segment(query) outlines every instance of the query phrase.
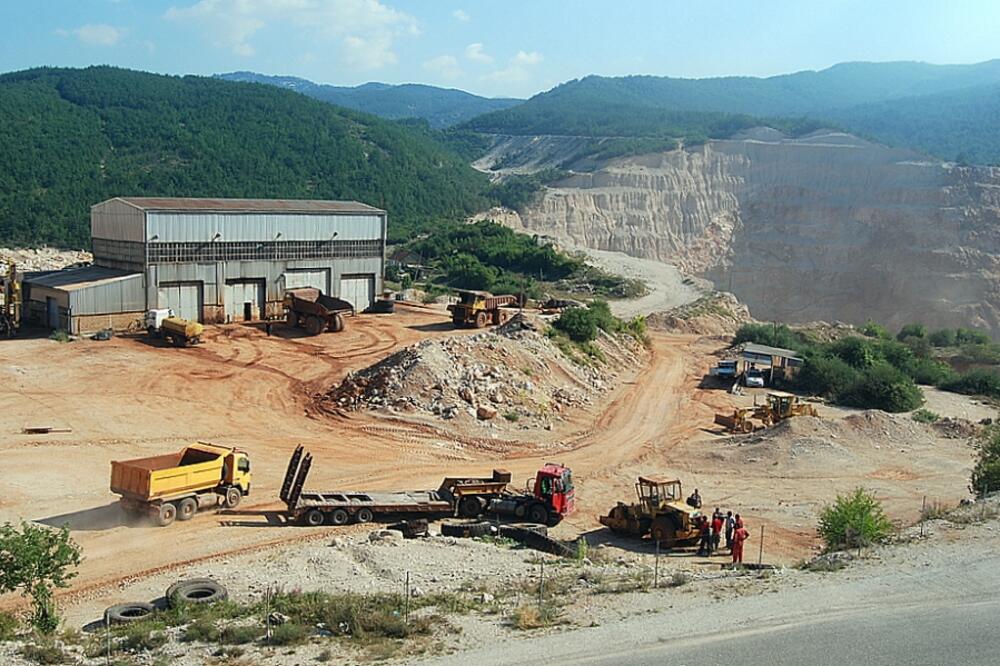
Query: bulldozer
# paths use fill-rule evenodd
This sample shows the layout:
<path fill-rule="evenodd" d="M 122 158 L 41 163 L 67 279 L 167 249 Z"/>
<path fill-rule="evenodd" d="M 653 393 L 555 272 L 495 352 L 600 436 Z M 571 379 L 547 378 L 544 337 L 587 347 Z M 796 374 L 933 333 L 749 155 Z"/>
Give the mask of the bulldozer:
<path fill-rule="evenodd" d="M 605 516 L 600 516 L 599 521 L 615 533 L 640 538 L 648 535 L 662 546 L 668 548 L 697 544 L 700 535 L 694 520 L 701 514 L 699 510 L 688 505 L 683 498 L 681 482 L 676 479 L 639 476 L 635 486 L 638 502 L 631 504 L 620 502 Z"/>
<path fill-rule="evenodd" d="M 789 393 L 775 391 L 768 393 L 764 404 L 750 408 L 739 408 L 734 410 L 732 414 L 716 414 L 714 420 L 716 424 L 724 426 L 730 433 L 752 433 L 758 426 L 750 419 L 756 419 L 760 421 L 763 427 L 768 427 L 788 418 L 800 416 L 819 416 L 815 406 L 800 401 L 799 397 Z"/>

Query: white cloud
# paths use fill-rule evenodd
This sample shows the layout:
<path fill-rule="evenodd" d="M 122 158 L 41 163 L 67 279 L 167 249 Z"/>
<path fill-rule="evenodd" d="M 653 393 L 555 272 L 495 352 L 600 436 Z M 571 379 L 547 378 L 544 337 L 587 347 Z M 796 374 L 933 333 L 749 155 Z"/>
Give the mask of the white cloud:
<path fill-rule="evenodd" d="M 69 30 L 60 28 L 55 31 L 55 34 L 65 37 L 72 35 L 76 36 L 79 41 L 84 44 L 94 46 L 114 46 L 122 39 L 126 31 L 107 24 L 85 24 L 75 29 Z"/>
<path fill-rule="evenodd" d="M 452 12 L 452 17 L 461 22 L 468 22 L 471 20 L 471 16 L 467 12 L 462 9 L 457 9 Z"/>
<path fill-rule="evenodd" d="M 166 19 L 198 25 L 215 45 L 243 56 L 255 54 L 254 38 L 260 31 L 272 27 L 291 27 L 293 32 L 288 41 L 292 42 L 310 40 L 308 46 L 316 48 L 328 45 L 335 47 L 343 64 L 358 70 L 375 69 L 397 62 L 397 57 L 393 49 L 394 40 L 401 35 L 418 35 L 420 31 L 415 18 L 376 0 L 201 0 L 188 6 L 170 7 L 165 14 Z"/>
<path fill-rule="evenodd" d="M 458 61 L 455 57 L 448 55 L 442 55 L 426 61 L 422 63 L 422 67 L 427 71 L 431 72 L 445 79 L 454 79 L 459 77 L 462 72 Z"/>
<path fill-rule="evenodd" d="M 531 73 L 530 68 L 542 62 L 544 57 L 536 51 L 526 52 L 520 49 L 508 62 L 507 67 L 492 72 L 482 77 L 485 80 L 507 83 L 512 82 L 522 82 L 531 78 Z"/>
<path fill-rule="evenodd" d="M 512 60 L 512 64 L 524 66 L 530 66 L 538 64 L 543 60 L 543 56 L 536 51 L 528 52 L 521 50 L 516 54 Z"/>
<path fill-rule="evenodd" d="M 481 43 L 472 43 L 467 46 L 465 50 L 465 57 L 470 60 L 477 62 L 488 64 L 493 62 L 495 59 L 484 51 L 484 45 Z"/>

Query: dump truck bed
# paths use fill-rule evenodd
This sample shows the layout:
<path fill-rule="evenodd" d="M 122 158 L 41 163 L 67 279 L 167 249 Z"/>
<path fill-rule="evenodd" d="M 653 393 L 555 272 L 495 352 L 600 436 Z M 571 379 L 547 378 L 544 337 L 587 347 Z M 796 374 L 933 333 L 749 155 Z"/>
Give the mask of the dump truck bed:
<path fill-rule="evenodd" d="M 297 312 L 325 317 L 338 312 L 349 312 L 354 310 L 354 306 L 345 300 L 323 294 L 320 290 L 306 287 L 286 291 L 286 305 Z"/>
<path fill-rule="evenodd" d="M 164 455 L 121 461 L 112 461 L 111 491 L 127 498 L 143 502 L 214 488 L 221 482 L 223 463 L 232 450 L 200 443 L 186 447 L 178 452 Z"/>

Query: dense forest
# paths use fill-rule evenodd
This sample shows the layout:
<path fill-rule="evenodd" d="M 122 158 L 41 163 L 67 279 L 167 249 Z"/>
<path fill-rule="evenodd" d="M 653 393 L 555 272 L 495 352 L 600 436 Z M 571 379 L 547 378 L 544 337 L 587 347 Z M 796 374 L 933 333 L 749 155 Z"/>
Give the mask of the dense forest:
<path fill-rule="evenodd" d="M 108 197 L 127 195 L 353 199 L 387 208 L 393 238 L 409 238 L 433 221 L 455 219 L 490 206 L 488 180 L 467 166 L 464 160 L 430 134 L 275 88 L 195 77 L 164 76 L 106 67 L 80 69 L 37 69 L 0 76 L 0 238 L 0 242 L 16 245 L 50 244 L 85 248 L 89 242 L 89 206 Z"/>

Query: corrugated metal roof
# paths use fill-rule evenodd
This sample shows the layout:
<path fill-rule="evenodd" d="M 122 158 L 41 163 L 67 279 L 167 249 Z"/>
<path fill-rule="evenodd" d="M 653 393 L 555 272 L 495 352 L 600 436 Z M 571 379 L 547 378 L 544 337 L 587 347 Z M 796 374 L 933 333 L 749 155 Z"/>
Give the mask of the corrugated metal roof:
<path fill-rule="evenodd" d="M 304 200 L 284 199 L 236 199 L 202 198 L 140 197 L 119 197 L 111 200 L 118 200 L 144 211 L 189 211 L 212 212 L 259 212 L 330 213 L 385 213 L 383 210 L 355 201 Z"/>
<path fill-rule="evenodd" d="M 749 342 L 744 344 L 743 348 L 744 352 L 769 356 L 775 356 L 787 358 L 801 359 L 797 352 L 792 350 L 751 343 Z"/>
<path fill-rule="evenodd" d="M 141 278 L 143 274 L 98 266 L 86 266 L 82 267 L 26 275 L 25 280 L 28 284 L 41 286 L 66 291 L 71 291 L 136 277 Z"/>

